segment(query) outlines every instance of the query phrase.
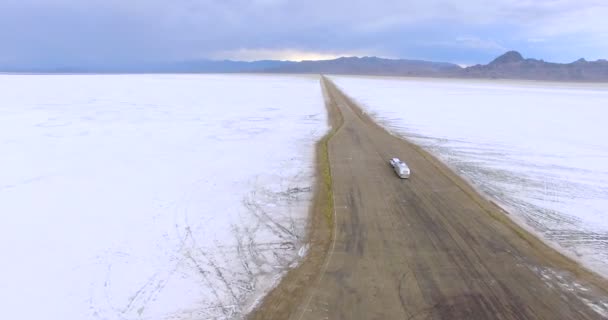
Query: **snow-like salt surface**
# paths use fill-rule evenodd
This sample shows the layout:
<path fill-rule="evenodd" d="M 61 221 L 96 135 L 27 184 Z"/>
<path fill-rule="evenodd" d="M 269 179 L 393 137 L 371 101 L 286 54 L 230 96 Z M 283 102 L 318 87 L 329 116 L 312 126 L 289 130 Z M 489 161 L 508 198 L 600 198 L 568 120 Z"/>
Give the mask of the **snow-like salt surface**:
<path fill-rule="evenodd" d="M 366 110 L 393 132 L 408 138 L 429 150 L 474 184 L 479 189 L 509 210 L 516 220 L 568 254 L 602 275 L 608 276 L 608 85 L 539 83 L 535 82 L 482 81 L 347 77 L 333 77 L 339 87 L 362 104 Z"/>
<path fill-rule="evenodd" d="M 313 77 L 238 75 L 0 75 L 0 253 L 0 318 L 66 320 L 107 319 L 211 319 L 240 318 L 298 258 L 302 243 L 312 185 L 314 144 L 327 130 L 325 110 L 318 79 Z"/>

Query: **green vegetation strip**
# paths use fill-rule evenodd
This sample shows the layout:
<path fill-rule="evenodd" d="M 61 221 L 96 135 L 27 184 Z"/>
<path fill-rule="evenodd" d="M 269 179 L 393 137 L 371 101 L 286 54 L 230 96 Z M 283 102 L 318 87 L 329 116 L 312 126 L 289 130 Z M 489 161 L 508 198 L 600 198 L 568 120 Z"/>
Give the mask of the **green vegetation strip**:
<path fill-rule="evenodd" d="M 324 208 L 324 214 L 330 227 L 333 227 L 334 198 L 333 197 L 333 183 L 329 158 L 329 140 L 334 136 L 336 132 L 336 128 L 332 128 L 330 132 L 321 140 L 321 170 L 323 182 L 322 187 L 322 193 L 326 196 L 327 200 L 327 204 Z"/>

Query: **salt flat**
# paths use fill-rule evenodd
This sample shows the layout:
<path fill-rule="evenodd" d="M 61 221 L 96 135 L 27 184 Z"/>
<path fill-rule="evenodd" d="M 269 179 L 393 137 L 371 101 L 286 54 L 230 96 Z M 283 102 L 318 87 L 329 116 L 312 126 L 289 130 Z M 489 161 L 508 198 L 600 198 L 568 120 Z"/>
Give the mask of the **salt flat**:
<path fill-rule="evenodd" d="M 608 113 L 608 89 L 607 85 L 500 81 L 480 81 L 332 76 L 332 80 L 363 105 L 369 113 L 394 133 L 405 137 L 429 150 L 474 184 L 477 188 L 507 209 L 513 218 L 565 253 L 602 275 L 608 276 L 608 170 L 608 130 L 605 124 Z"/>
<path fill-rule="evenodd" d="M 326 115 L 317 78 L 288 76 L 217 75 L 0 75 L 0 213 L 0 250 L 3 254 L 0 266 L 0 317 L 4 319 L 205 319 L 240 318 L 305 251 L 303 237 L 312 185 L 314 143 L 327 131 Z"/>

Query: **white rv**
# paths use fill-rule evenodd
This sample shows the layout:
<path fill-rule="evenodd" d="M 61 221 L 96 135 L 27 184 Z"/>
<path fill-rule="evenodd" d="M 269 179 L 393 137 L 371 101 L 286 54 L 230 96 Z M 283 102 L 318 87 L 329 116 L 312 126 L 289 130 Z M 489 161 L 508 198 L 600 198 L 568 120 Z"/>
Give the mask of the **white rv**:
<path fill-rule="evenodd" d="M 392 158 L 389 162 L 399 177 L 403 179 L 409 178 L 410 174 L 410 170 L 406 163 L 397 158 Z"/>

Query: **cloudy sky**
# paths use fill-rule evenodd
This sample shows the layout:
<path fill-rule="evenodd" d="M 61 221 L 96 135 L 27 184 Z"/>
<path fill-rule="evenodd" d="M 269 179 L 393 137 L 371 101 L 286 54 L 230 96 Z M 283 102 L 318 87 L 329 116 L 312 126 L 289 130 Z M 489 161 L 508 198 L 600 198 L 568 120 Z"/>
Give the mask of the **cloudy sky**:
<path fill-rule="evenodd" d="M 347 0 L 0 0 L 0 65 L 66 66 L 71 65 L 122 65 L 210 58 L 250 60 L 261 59 L 322 59 L 345 55 L 373 55 L 385 57 L 435 60 L 464 64 L 485 63 L 508 49 L 520 50 L 525 56 L 560 62 L 569 62 L 582 57 L 592 60 L 608 57 L 608 0 L 387 0 L 369 1 Z"/>

